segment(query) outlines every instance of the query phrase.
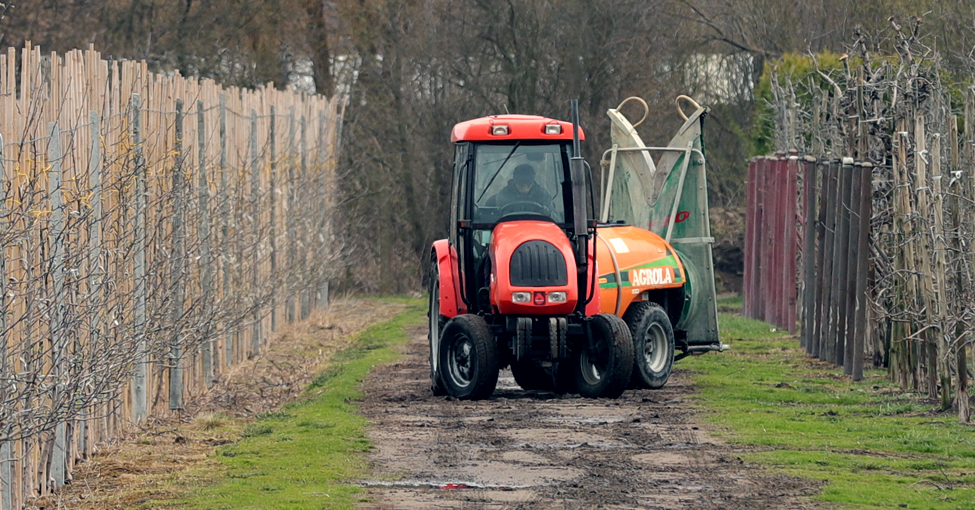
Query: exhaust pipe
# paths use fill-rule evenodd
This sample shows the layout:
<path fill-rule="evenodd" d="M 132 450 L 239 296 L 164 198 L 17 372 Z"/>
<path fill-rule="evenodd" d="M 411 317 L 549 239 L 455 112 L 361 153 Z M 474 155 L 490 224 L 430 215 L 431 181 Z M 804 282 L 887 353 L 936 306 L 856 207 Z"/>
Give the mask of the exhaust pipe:
<path fill-rule="evenodd" d="M 579 134 L 579 118 L 578 99 L 572 99 L 571 104 L 571 113 L 573 128 L 573 153 L 570 159 L 570 177 L 572 181 L 573 216 L 573 233 L 575 237 L 575 249 L 580 295 L 584 296 L 588 295 L 588 241 L 589 237 L 588 224 L 588 211 L 586 197 L 586 179 L 584 163 L 581 153 Z M 584 309 L 586 299 L 580 299 L 580 308 Z"/>

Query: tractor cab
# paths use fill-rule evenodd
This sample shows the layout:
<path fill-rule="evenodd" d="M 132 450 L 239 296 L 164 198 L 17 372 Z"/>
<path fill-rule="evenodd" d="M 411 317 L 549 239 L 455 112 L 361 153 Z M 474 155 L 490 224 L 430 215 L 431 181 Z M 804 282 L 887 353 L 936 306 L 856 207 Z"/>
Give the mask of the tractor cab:
<path fill-rule="evenodd" d="M 491 242 L 497 227 L 503 223 L 513 223 L 504 231 L 511 232 L 513 227 L 535 233 L 540 229 L 557 239 L 543 239 L 550 245 L 568 244 L 573 231 L 574 215 L 588 216 L 591 211 L 583 202 L 576 212 L 573 202 L 570 163 L 572 156 L 572 125 L 537 116 L 503 115 L 468 121 L 455 127 L 452 134 L 455 149 L 449 242 L 459 251 L 458 268 L 465 284 L 460 297 L 471 313 L 495 313 L 499 303 L 491 301 L 492 265 Z M 517 268 L 526 272 L 525 277 L 567 286 L 569 277 L 564 261 L 552 259 L 559 276 L 534 274 L 538 264 L 549 259 L 524 259 L 533 267 Z M 586 202 L 592 198 L 590 183 L 586 183 Z M 546 247 L 535 243 L 537 257 Z"/>

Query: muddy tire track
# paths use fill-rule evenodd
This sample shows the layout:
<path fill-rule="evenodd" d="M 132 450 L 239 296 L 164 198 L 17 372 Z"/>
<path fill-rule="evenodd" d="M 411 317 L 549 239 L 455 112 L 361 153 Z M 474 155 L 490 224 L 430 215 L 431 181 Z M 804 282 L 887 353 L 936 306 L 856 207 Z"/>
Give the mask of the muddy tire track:
<path fill-rule="evenodd" d="M 369 488 L 366 509 L 431 509 L 435 508 L 514 509 L 807 509 L 820 507 L 806 499 L 821 490 L 817 482 L 773 474 L 740 460 L 745 448 L 725 444 L 706 433 L 690 406 L 681 402 L 692 390 L 685 374 L 678 369 L 664 390 L 627 390 L 619 400 L 585 399 L 575 395 L 559 397 L 551 393 L 520 390 L 507 370 L 502 372 L 496 392 L 490 400 L 471 402 L 433 396 L 429 389 L 425 326 L 410 331 L 412 339 L 399 363 L 375 369 L 367 380 L 362 412 L 372 424 L 368 434 L 376 449 L 370 456 L 374 464 L 372 478 L 361 483 Z"/>

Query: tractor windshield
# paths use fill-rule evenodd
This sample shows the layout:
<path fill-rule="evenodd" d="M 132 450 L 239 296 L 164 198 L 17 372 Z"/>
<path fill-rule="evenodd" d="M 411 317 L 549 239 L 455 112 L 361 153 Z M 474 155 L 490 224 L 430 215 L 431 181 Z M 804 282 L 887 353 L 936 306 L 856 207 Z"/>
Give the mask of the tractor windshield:
<path fill-rule="evenodd" d="M 478 223 L 496 223 L 506 216 L 519 215 L 534 215 L 546 217 L 557 223 L 565 222 L 565 210 L 562 189 L 568 157 L 567 146 L 562 144 L 550 144 L 532 145 L 519 142 L 513 145 L 477 145 L 475 151 L 474 180 L 474 201 L 473 222 Z"/>

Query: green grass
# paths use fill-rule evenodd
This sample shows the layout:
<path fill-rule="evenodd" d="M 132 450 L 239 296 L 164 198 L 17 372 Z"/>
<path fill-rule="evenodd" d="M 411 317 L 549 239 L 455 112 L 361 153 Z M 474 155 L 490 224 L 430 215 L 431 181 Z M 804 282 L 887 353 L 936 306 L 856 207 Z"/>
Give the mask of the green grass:
<path fill-rule="evenodd" d="M 814 497 L 837 508 L 862 509 L 975 509 L 975 428 L 959 424 L 954 413 L 941 413 L 914 394 L 902 392 L 889 383 L 883 371 L 867 371 L 864 381 L 854 383 L 842 374 L 842 369 L 806 358 L 797 341 L 765 323 L 733 315 L 721 314 L 722 340 L 731 344 L 732 351 L 685 359 L 678 367 L 691 370 L 699 393 L 694 396 L 726 441 L 757 447 L 745 459 L 764 464 L 794 476 L 826 481 L 822 493 Z"/>
<path fill-rule="evenodd" d="M 722 297 L 717 299 L 717 303 L 718 307 L 722 310 L 729 311 L 735 310 L 740 311 L 743 307 L 743 300 L 742 295 L 733 295 Z"/>
<path fill-rule="evenodd" d="M 337 354 L 326 371 L 315 379 L 301 399 L 276 412 L 264 414 L 255 422 L 246 426 L 239 442 L 217 450 L 215 458 L 223 467 L 216 473 L 199 473 L 200 477 L 211 480 L 212 484 L 195 490 L 186 500 L 175 502 L 178 508 L 217 510 L 224 509 L 289 509 L 355 508 L 359 489 L 348 482 L 366 475 L 368 467 L 366 457 L 360 454 L 372 448 L 364 433 L 367 422 L 357 411 L 356 401 L 361 397 L 360 384 L 372 367 L 393 361 L 398 355 L 393 346 L 405 344 L 409 339 L 403 328 L 423 322 L 426 303 L 421 300 L 397 300 L 409 304 L 405 312 L 388 322 L 368 328 L 358 336 L 351 347 Z"/>

